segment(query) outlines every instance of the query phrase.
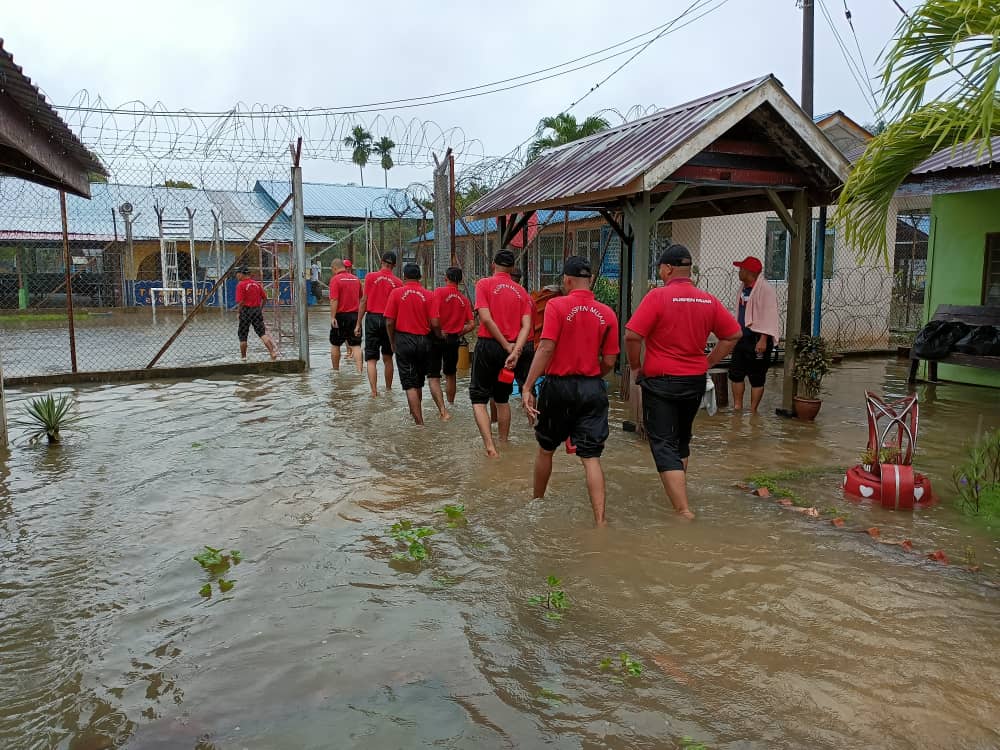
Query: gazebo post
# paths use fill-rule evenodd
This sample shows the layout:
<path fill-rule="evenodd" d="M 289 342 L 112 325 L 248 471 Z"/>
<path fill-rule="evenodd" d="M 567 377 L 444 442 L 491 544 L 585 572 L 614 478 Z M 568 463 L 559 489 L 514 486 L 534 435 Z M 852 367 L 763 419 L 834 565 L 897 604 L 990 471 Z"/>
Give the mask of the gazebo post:
<path fill-rule="evenodd" d="M 789 255 L 788 282 L 788 294 L 786 315 L 784 365 L 782 395 L 782 407 L 787 416 L 792 414 L 796 385 L 793 376 L 795 361 L 795 354 L 793 343 L 801 333 L 803 298 L 803 276 L 805 256 L 804 242 L 808 236 L 811 213 L 807 194 L 805 190 L 797 190 L 793 198 L 792 225 L 789 229 L 792 244 Z"/>

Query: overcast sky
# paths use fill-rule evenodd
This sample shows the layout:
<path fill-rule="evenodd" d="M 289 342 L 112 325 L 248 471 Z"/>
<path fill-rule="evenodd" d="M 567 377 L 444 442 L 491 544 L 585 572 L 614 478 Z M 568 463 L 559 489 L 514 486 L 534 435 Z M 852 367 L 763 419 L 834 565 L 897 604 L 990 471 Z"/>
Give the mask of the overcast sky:
<path fill-rule="evenodd" d="M 115 105 L 131 100 L 164 103 L 169 109 L 224 110 L 239 102 L 296 107 L 337 106 L 425 95 L 503 79 L 564 62 L 639 34 L 679 15 L 693 0 L 578 0 L 546 3 L 512 0 L 503 3 L 386 1 L 381 3 L 220 1 L 122 2 L 59 1 L 7 4 L 2 31 L 5 47 L 55 104 L 67 104 L 81 88 Z M 660 39 L 571 111 L 581 118 L 606 108 L 676 104 L 772 72 L 799 99 L 802 13 L 794 0 L 731 0 L 695 23 Z M 469 153 L 504 154 L 531 135 L 540 117 L 560 112 L 625 60 L 621 57 L 550 80 L 488 96 L 387 113 L 431 123 L 411 130 L 409 138 L 456 127 L 478 143 Z M 820 6 L 816 10 L 815 113 L 841 109 L 861 123 L 872 120 L 872 106 L 854 81 Z M 901 16 L 891 0 L 848 0 L 863 56 L 874 76 L 878 58 Z M 358 169 L 349 163 L 307 163 L 306 180 L 358 181 Z M 854 58 L 859 56 L 840 0 L 816 0 L 824 4 Z M 430 180 L 428 169 L 400 166 L 389 174 L 391 185 Z M 382 184 L 382 174 L 375 164 L 365 171 L 366 184 Z M 914 8 L 918 0 L 902 0 L 903 7 Z M 374 115 L 360 115 L 367 124 Z"/>

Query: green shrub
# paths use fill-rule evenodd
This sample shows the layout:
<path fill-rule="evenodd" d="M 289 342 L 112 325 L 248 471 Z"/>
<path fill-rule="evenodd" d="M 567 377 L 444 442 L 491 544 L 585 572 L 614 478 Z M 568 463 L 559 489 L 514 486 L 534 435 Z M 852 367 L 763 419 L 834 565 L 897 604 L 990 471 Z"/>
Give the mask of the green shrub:
<path fill-rule="evenodd" d="M 953 470 L 953 481 L 958 492 L 961 509 L 967 514 L 993 520 L 1000 520 L 1000 429 L 989 432 L 970 448 L 967 459 Z"/>
<path fill-rule="evenodd" d="M 619 302 L 619 292 L 620 286 L 618 280 L 611 280 L 604 277 L 599 277 L 593 285 L 592 290 L 597 300 L 617 310 Z"/>

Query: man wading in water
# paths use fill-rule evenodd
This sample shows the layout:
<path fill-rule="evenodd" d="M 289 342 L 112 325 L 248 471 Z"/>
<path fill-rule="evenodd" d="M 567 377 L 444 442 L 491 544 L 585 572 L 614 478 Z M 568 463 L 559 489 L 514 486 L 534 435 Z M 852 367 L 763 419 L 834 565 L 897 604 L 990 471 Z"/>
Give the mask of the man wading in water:
<path fill-rule="evenodd" d="M 361 281 L 348 271 L 344 259 L 333 259 L 331 265 L 332 277 L 329 284 L 329 292 L 331 327 L 329 339 L 331 346 L 331 362 L 334 370 L 340 370 L 341 346 L 346 342 L 348 355 L 353 360 L 359 374 L 362 370 L 361 336 L 357 334 L 358 313 L 361 295 Z"/>
<path fill-rule="evenodd" d="M 395 352 L 402 387 L 406 394 L 411 414 L 417 425 L 423 425 L 422 403 L 422 391 L 430 360 L 431 336 L 441 338 L 437 297 L 419 284 L 421 274 L 419 266 L 411 263 L 404 267 L 404 285 L 391 292 L 384 312 L 390 343 Z M 440 378 L 431 381 L 431 394 L 442 420 L 449 420 L 450 416 L 445 407 Z"/>
<path fill-rule="evenodd" d="M 658 273 L 665 286 L 651 290 L 643 299 L 626 326 L 626 352 L 631 371 L 642 390 L 643 421 L 654 460 L 665 491 L 676 513 L 688 519 L 695 517 L 689 508 L 686 481 L 692 426 L 706 388 L 706 373 L 733 350 L 742 333 L 741 326 L 718 299 L 694 286 L 690 278 L 692 260 L 690 252 L 683 245 L 673 245 L 664 251 L 658 260 Z M 720 340 L 706 359 L 704 351 L 710 333 Z"/>
<path fill-rule="evenodd" d="M 514 372 L 531 330 L 531 301 L 525 289 L 510 277 L 515 261 L 512 251 L 502 250 L 494 257 L 494 275 L 476 282 L 475 307 L 479 313 L 481 322 L 473 358 L 470 386 L 470 396 L 477 424 L 488 456 L 494 458 L 500 456 L 493 440 L 488 405 L 491 398 L 496 402 L 498 417 L 498 437 L 501 443 L 508 441 L 511 417 L 509 402 L 513 386 Z"/>
<path fill-rule="evenodd" d="M 600 460 L 609 431 L 607 383 L 602 378 L 613 368 L 620 349 L 618 338 L 618 321 L 613 309 L 595 300 L 590 287 L 592 274 L 589 261 L 579 256 L 572 256 L 565 261 L 563 271 L 563 287 L 566 295 L 549 299 L 545 312 L 541 340 L 528 374 L 522 399 L 525 410 L 532 421 L 537 418 L 535 433 L 539 446 L 534 469 L 534 498 L 544 497 L 552 470 L 553 455 L 556 448 L 570 438 L 583 465 L 595 521 L 598 526 L 605 525 L 605 480 Z M 545 378 L 541 386 L 536 408 L 533 392 L 535 383 L 544 372 Z"/>
<path fill-rule="evenodd" d="M 265 346 L 272 360 L 276 360 L 279 355 L 277 348 L 271 337 L 267 334 L 262 313 L 262 306 L 266 300 L 266 294 L 262 285 L 251 277 L 247 266 L 242 266 L 235 271 L 238 282 L 236 289 L 236 300 L 238 307 L 238 337 L 240 345 L 241 360 L 246 361 L 249 329 L 252 327 Z"/>
<path fill-rule="evenodd" d="M 439 389 L 442 370 L 445 379 L 448 404 L 454 404 L 457 388 L 456 375 L 459 349 L 462 337 L 473 330 L 475 326 L 471 303 L 458 287 L 463 279 L 463 270 L 458 267 L 449 267 L 446 271 L 446 285 L 438 288 L 434 292 L 439 310 L 442 338 L 431 340 L 431 356 L 428 372 L 428 378 L 431 382 L 432 394 L 435 386 L 433 381 L 437 379 Z"/>
<path fill-rule="evenodd" d="M 381 270 L 365 275 L 363 296 L 360 302 L 358 318 L 354 334 L 357 339 L 364 325 L 364 352 L 372 398 L 378 397 L 376 364 L 381 353 L 385 371 L 385 390 L 391 389 L 394 371 L 392 358 L 393 352 L 386 329 L 384 317 L 385 306 L 391 292 L 401 286 L 401 281 L 392 273 L 397 261 L 396 253 L 390 251 L 383 254 Z"/>

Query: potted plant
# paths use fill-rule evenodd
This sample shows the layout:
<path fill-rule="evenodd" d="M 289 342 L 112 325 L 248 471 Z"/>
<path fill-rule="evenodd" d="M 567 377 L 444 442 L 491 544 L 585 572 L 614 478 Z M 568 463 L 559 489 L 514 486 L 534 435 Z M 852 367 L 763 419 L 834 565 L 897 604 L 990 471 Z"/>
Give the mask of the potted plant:
<path fill-rule="evenodd" d="M 822 402 L 819 398 L 823 377 L 831 371 L 831 358 L 824 339 L 818 336 L 802 335 L 792 343 L 796 353 L 793 376 L 803 395 L 794 397 L 794 407 L 797 418 L 812 421 L 819 412 Z"/>

